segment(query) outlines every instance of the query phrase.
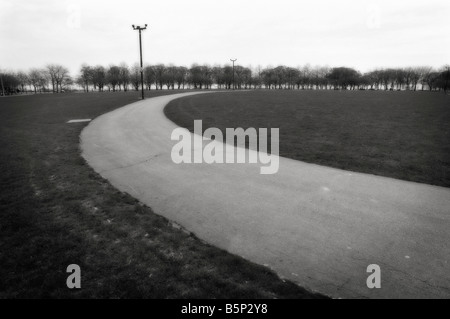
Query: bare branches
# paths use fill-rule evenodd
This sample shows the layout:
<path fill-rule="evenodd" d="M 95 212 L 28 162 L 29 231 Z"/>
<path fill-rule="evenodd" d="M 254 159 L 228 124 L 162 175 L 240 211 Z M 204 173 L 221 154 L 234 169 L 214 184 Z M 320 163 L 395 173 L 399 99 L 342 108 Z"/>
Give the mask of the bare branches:
<path fill-rule="evenodd" d="M 263 68 L 259 66 L 256 68 L 234 65 L 234 81 L 236 89 L 301 89 L 328 90 L 332 89 L 347 90 L 411 90 L 448 91 L 450 87 L 450 66 L 445 66 L 438 71 L 428 66 L 400 68 L 379 69 L 363 74 L 354 69 L 344 67 L 332 68 L 325 66 L 312 66 L 308 64 L 295 68 L 283 65 Z M 36 93 L 43 92 L 60 93 L 72 88 L 87 92 L 96 90 L 101 91 L 127 91 L 131 88 L 137 91 L 141 85 L 140 68 L 139 64 L 135 64 L 129 67 L 124 63 L 107 67 L 83 64 L 74 82 L 66 67 L 56 64 L 50 64 L 42 69 L 32 69 L 27 72 L 1 72 L 5 94 L 15 94 L 28 91 Z M 189 68 L 183 66 L 156 64 L 143 67 L 144 79 L 144 85 L 147 90 L 155 89 L 159 90 L 166 89 L 232 89 L 233 81 L 233 69 L 230 64 L 213 66 L 194 64 Z"/>
<path fill-rule="evenodd" d="M 63 91 L 63 85 L 64 85 L 71 82 L 71 79 L 69 74 L 69 70 L 65 67 L 61 65 L 51 64 L 50 64 L 46 66 L 46 73 L 52 85 L 52 92 L 54 93 L 58 93 Z"/>

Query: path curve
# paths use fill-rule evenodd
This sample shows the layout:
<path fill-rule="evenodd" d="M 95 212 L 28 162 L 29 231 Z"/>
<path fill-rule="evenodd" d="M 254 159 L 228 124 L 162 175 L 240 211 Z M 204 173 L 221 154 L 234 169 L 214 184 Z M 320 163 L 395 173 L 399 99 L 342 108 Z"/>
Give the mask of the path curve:
<path fill-rule="evenodd" d="M 176 143 L 169 138 L 177 126 L 165 117 L 163 109 L 167 103 L 174 99 L 198 93 L 185 93 L 148 99 L 121 108 L 96 118 L 81 133 L 82 155 L 93 168 L 120 190 L 128 193 L 151 207 L 157 213 L 181 225 L 205 241 L 252 261 L 271 268 L 281 276 L 312 290 L 335 297 L 354 298 L 450 298 L 450 189 L 324 167 L 280 157 L 280 169 L 276 175 L 259 175 L 260 165 L 240 164 L 174 164 L 171 159 L 171 148 Z M 366 283 L 368 275 L 367 268 L 371 263 L 381 266 L 381 289 L 368 289 Z"/>

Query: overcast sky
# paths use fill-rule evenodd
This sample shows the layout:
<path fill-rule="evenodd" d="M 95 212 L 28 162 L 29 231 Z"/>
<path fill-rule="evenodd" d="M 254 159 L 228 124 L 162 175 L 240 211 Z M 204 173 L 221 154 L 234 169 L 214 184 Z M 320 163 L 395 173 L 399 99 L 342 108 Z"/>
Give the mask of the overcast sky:
<path fill-rule="evenodd" d="M 148 30 L 143 32 L 144 64 L 171 63 L 188 66 L 193 63 L 222 64 L 229 63 L 229 58 L 237 58 L 240 65 L 247 66 L 251 65 L 274 66 L 282 64 L 296 67 L 303 64 L 354 67 L 362 71 L 367 71 L 377 67 L 429 65 L 435 67 L 450 63 L 450 0 L 331 0 L 327 1 L 281 0 L 237 1 L 193 0 L 151 1 L 127 0 L 117 1 L 77 0 L 0 0 L 0 68 L 14 70 L 42 67 L 49 63 L 59 63 L 68 67 L 75 74 L 82 63 L 107 65 L 123 63 L 132 64 L 139 60 L 138 33 L 132 30 L 131 24 L 148 24 Z"/>

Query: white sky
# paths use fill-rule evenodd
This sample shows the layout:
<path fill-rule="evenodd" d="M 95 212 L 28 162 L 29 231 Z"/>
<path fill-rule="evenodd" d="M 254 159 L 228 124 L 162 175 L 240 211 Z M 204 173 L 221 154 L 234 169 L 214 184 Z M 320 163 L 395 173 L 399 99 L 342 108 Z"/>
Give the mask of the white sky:
<path fill-rule="evenodd" d="M 450 63 L 450 0 L 320 0 L 270 0 L 248 1 L 242 0 L 174 0 L 170 1 L 138 0 L 107 1 L 87 0 L 0 0 L 0 68 L 14 70 L 42 67 L 49 63 L 59 63 L 65 65 L 75 74 L 82 63 L 107 65 L 125 62 L 130 65 L 138 61 L 138 33 L 132 30 L 131 24 L 148 23 L 149 29 L 143 32 L 144 63 L 171 63 L 188 66 L 195 62 L 213 64 L 227 64 L 230 58 L 237 58 L 240 65 L 247 66 L 251 65 L 274 66 L 279 64 L 297 66 L 305 64 L 354 67 L 362 71 L 367 71 L 376 67 L 384 67 L 428 65 L 438 67 Z"/>

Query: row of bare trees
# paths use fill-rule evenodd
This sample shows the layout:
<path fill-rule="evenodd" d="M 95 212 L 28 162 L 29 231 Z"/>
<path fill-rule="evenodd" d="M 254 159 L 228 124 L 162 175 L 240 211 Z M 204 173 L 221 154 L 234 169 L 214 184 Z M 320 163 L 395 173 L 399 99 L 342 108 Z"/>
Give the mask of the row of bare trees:
<path fill-rule="evenodd" d="M 188 68 L 180 66 L 157 64 L 144 67 L 144 85 L 147 90 L 153 89 L 210 89 L 214 86 L 220 89 L 230 89 L 234 87 L 238 89 L 254 89 L 258 88 L 275 89 L 351 89 L 402 90 L 417 90 L 418 86 L 423 90 L 449 90 L 449 67 L 436 70 L 430 67 L 417 67 L 389 69 L 380 69 L 363 74 L 351 68 L 312 67 L 308 65 L 296 68 L 284 66 L 271 67 L 263 69 L 259 67 L 255 69 L 235 65 L 233 77 L 233 68 L 229 66 L 215 66 L 199 65 L 195 64 Z M 127 91 L 130 86 L 137 91 L 141 85 L 140 68 L 137 64 L 129 68 L 124 64 L 107 68 L 101 66 L 93 67 L 83 65 L 77 82 L 88 92 L 90 87 L 94 90 L 102 91 L 105 85 L 109 91 L 123 90 Z"/>
<path fill-rule="evenodd" d="M 361 79 L 361 84 L 369 86 L 373 89 L 396 90 L 400 90 L 407 89 L 416 91 L 420 83 L 422 90 L 426 87 L 430 90 L 441 89 L 447 91 L 449 88 L 449 75 L 450 67 L 445 67 L 439 71 L 435 70 L 431 67 L 417 67 L 413 68 L 404 68 L 377 70 L 365 74 Z"/>
<path fill-rule="evenodd" d="M 13 94 L 23 92 L 31 91 L 35 93 L 42 92 L 51 92 L 56 93 L 63 92 L 72 86 L 73 82 L 68 69 L 62 65 L 50 64 L 43 68 L 33 68 L 26 72 L 0 72 L 1 84 L 1 89 L 0 94 Z"/>
<path fill-rule="evenodd" d="M 362 74 L 358 71 L 351 68 L 332 68 L 319 66 L 313 67 L 308 65 L 296 68 L 284 66 L 270 67 L 263 69 L 259 67 L 255 69 L 239 66 L 235 66 L 233 75 L 233 69 L 230 65 L 223 66 L 193 65 L 189 67 L 159 64 L 144 66 L 144 85 L 147 90 L 153 89 L 210 89 L 214 86 L 220 89 L 254 89 L 258 88 L 275 89 L 338 89 L 415 90 L 420 86 L 421 90 L 449 90 L 449 67 L 445 67 L 440 70 L 435 70 L 431 67 L 419 67 L 380 69 Z M 134 90 L 138 90 L 141 84 L 140 71 L 139 65 L 134 65 L 130 68 L 123 64 L 117 66 L 113 65 L 106 68 L 99 66 L 94 67 L 83 65 L 76 82 L 86 91 L 90 89 L 102 91 L 105 87 L 111 91 L 122 90 L 127 91 L 131 86 Z"/>
<path fill-rule="evenodd" d="M 343 67 L 336 68 L 320 67 L 312 67 L 308 66 L 297 68 L 293 68 L 282 66 L 263 70 L 260 77 L 265 88 L 276 88 L 280 89 L 284 88 L 311 89 L 346 89 L 399 90 L 417 90 L 419 85 L 421 90 L 442 90 L 446 91 L 450 89 L 450 67 L 445 67 L 440 70 L 435 70 L 431 67 L 419 67 L 380 69 L 362 74 L 355 69 Z"/>
<path fill-rule="evenodd" d="M 231 66 L 220 67 L 220 66 L 211 67 L 204 65 L 192 65 L 191 68 L 180 66 L 158 64 L 144 66 L 144 85 L 147 90 L 156 89 L 156 90 L 169 89 L 211 89 L 214 84 L 219 88 L 224 88 L 231 89 L 233 82 L 233 70 Z M 141 83 L 140 66 L 136 64 L 131 67 L 129 67 L 123 63 L 119 65 L 112 65 L 107 68 L 100 66 L 93 66 L 83 65 L 75 82 L 80 85 L 87 93 L 90 90 L 127 91 L 130 87 L 135 90 L 139 90 Z M 237 66 L 234 71 L 236 88 L 250 88 L 252 84 L 252 71 L 248 68 Z"/>
<path fill-rule="evenodd" d="M 386 90 L 413 90 L 448 91 L 450 87 L 450 65 L 437 70 L 430 67 L 418 67 L 379 69 L 363 74 L 354 69 L 343 67 L 335 68 L 307 65 L 295 68 L 281 65 L 276 67 L 256 68 L 237 66 L 233 67 L 229 65 L 221 66 L 211 66 L 194 64 L 189 68 L 181 66 L 158 64 L 145 66 L 143 70 L 144 76 L 144 85 L 147 90 L 178 89 L 209 89 L 213 88 L 226 89 L 262 89 L 328 89 L 353 90 L 357 89 Z M 61 65 L 51 64 L 41 69 L 32 69 L 27 72 L 14 72 L 1 73 L 3 91 L 7 94 L 29 91 L 38 92 L 63 92 L 69 89 L 81 88 L 85 91 L 118 91 L 139 90 L 141 83 L 141 70 L 138 63 L 130 67 L 123 63 L 118 65 L 102 66 L 90 66 L 86 64 L 82 65 L 78 76 L 73 79 L 70 75 L 68 69 Z"/>

